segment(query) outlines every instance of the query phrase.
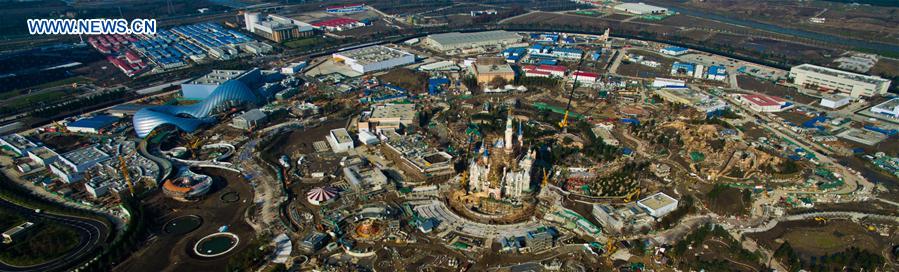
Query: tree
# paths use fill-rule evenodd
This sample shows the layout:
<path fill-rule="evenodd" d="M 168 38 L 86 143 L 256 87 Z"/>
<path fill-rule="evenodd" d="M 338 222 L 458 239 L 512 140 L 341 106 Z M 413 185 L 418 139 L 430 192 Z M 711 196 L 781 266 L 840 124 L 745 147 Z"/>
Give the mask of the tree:
<path fill-rule="evenodd" d="M 508 81 L 504 78 L 499 76 L 495 76 L 489 83 L 490 86 L 493 87 L 497 88 L 501 88 L 508 84 Z"/>

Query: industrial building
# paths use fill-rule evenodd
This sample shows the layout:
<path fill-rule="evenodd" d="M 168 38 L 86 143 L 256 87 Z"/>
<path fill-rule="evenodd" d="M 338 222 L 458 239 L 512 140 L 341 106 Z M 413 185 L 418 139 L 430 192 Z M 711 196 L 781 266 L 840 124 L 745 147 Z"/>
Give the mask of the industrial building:
<path fill-rule="evenodd" d="M 415 104 L 389 104 L 385 105 L 381 105 L 374 107 L 371 115 L 368 120 L 369 122 L 376 123 L 399 123 L 405 126 L 409 126 L 412 125 L 417 114 L 415 107 Z"/>
<path fill-rule="evenodd" d="M 479 58 L 473 65 L 473 70 L 479 84 L 488 84 L 496 78 L 501 78 L 508 82 L 515 80 L 515 72 L 509 64 L 505 62 L 505 60 L 501 58 Z M 495 87 L 504 87 L 502 86 L 492 86 Z"/>
<path fill-rule="evenodd" d="M 821 98 L 820 104 L 822 107 L 826 107 L 832 109 L 836 109 L 844 106 L 850 104 L 850 97 L 843 95 L 826 95 Z"/>
<path fill-rule="evenodd" d="M 688 49 L 686 48 L 675 46 L 670 46 L 668 47 L 662 48 L 660 49 L 660 53 L 673 56 L 677 56 L 685 54 L 688 52 Z"/>
<path fill-rule="evenodd" d="M 899 118 L 899 98 L 894 98 L 887 101 L 877 105 L 871 108 L 870 111 L 879 114 L 885 115 L 894 118 Z"/>
<path fill-rule="evenodd" d="M 32 222 L 27 221 L 18 225 L 7 230 L 2 233 L 3 243 L 10 244 L 14 242 L 19 238 L 23 236 L 27 230 L 35 224 Z"/>
<path fill-rule="evenodd" d="M 603 231 L 615 234 L 621 233 L 627 225 L 637 230 L 643 227 L 650 227 L 656 222 L 641 208 L 634 203 L 630 203 L 622 207 L 614 207 L 607 204 L 594 204 L 591 212 L 594 217 L 603 227 Z"/>
<path fill-rule="evenodd" d="M 80 181 L 82 177 L 81 173 L 103 161 L 110 159 L 110 155 L 100 150 L 98 146 L 90 146 L 65 153 L 58 157 L 60 158 L 49 165 L 50 171 L 56 175 L 59 179 L 65 183 L 71 183 Z"/>
<path fill-rule="evenodd" d="M 182 92 L 182 97 L 190 99 L 205 99 L 217 88 L 223 83 L 229 80 L 237 80 L 242 82 L 248 86 L 253 86 L 262 82 L 263 78 L 261 72 L 258 68 L 247 70 L 214 70 L 207 74 L 201 77 L 188 82 L 181 84 Z"/>
<path fill-rule="evenodd" d="M 399 66 L 410 64 L 415 62 L 415 56 L 407 52 L 379 45 L 372 46 L 345 51 L 332 54 L 332 56 L 335 60 L 343 62 L 355 71 L 362 73 L 387 69 Z"/>
<path fill-rule="evenodd" d="M 354 142 L 348 131 L 344 128 L 340 128 L 338 129 L 334 129 L 330 131 L 328 136 L 326 136 L 328 142 L 332 149 L 336 153 L 346 152 L 349 150 L 354 148 Z"/>
<path fill-rule="evenodd" d="M 104 112 L 110 115 L 121 118 L 128 116 L 132 116 L 139 110 L 150 106 L 146 105 L 136 104 L 128 104 L 119 104 L 111 107 Z"/>
<path fill-rule="evenodd" d="M 304 61 L 302 62 L 290 63 L 290 64 L 286 66 L 281 68 L 280 72 L 286 75 L 290 75 L 301 72 L 308 64 L 308 63 Z"/>
<path fill-rule="evenodd" d="M 307 23 L 293 19 L 277 15 L 271 15 L 263 16 L 259 13 L 255 12 L 244 13 L 245 28 L 250 32 L 276 42 L 280 42 L 288 40 L 312 36 L 314 33 L 314 27 Z"/>
<path fill-rule="evenodd" d="M 107 129 L 120 120 L 119 118 L 108 115 L 99 115 L 90 117 L 77 120 L 66 124 L 66 129 L 71 132 L 97 134 L 105 132 Z"/>
<path fill-rule="evenodd" d="M 311 23 L 314 27 L 328 31 L 341 31 L 348 30 L 360 27 L 365 26 L 365 24 L 357 20 L 349 18 L 337 18 L 333 19 L 321 21 Z"/>
<path fill-rule="evenodd" d="M 652 87 L 655 88 L 686 88 L 686 82 L 682 80 L 671 79 L 665 78 L 658 78 L 658 77 L 653 80 Z"/>
<path fill-rule="evenodd" d="M 360 12 L 365 11 L 365 4 L 351 4 L 347 5 L 343 5 L 333 6 L 326 7 L 326 12 L 329 13 L 356 13 Z"/>
<path fill-rule="evenodd" d="M 27 151 L 28 158 L 42 166 L 47 166 L 58 160 L 59 154 L 49 148 L 45 146 L 39 146 L 41 147 L 34 148 Z"/>
<path fill-rule="evenodd" d="M 447 51 L 480 47 L 494 47 L 510 45 L 521 42 L 522 36 L 515 33 L 500 30 L 491 31 L 470 33 L 465 33 L 455 32 L 430 35 L 423 39 L 424 44 L 438 51 Z"/>
<path fill-rule="evenodd" d="M 15 134 L 11 134 L 0 136 L 0 146 L 15 153 L 20 156 L 25 155 L 28 150 L 39 147 L 38 145 L 24 137 L 18 134 L 13 133 Z"/>
<path fill-rule="evenodd" d="M 795 84 L 806 88 L 824 91 L 834 91 L 846 94 L 853 98 L 864 97 L 870 97 L 876 95 L 887 94 L 891 81 L 880 77 L 853 73 L 825 67 L 808 64 L 801 65 L 792 67 L 789 74 Z"/>
<path fill-rule="evenodd" d="M 614 9 L 623 12 L 640 15 L 659 14 L 666 14 L 669 12 L 666 8 L 648 5 L 641 2 L 639 3 L 624 3 L 614 6 Z"/>
<path fill-rule="evenodd" d="M 447 180 L 455 174 L 452 162 L 453 157 L 445 152 L 439 151 L 429 146 L 425 140 L 423 135 L 418 134 L 406 135 L 402 135 L 388 132 L 387 135 L 388 140 L 382 144 L 382 151 L 385 157 L 389 159 L 395 163 L 416 182 L 439 182 Z"/>
<path fill-rule="evenodd" d="M 757 94 L 736 94 L 734 96 L 737 101 L 744 105 L 747 105 L 751 109 L 758 112 L 780 112 L 792 107 L 794 104 L 780 97 Z"/>
<path fill-rule="evenodd" d="M 593 84 L 599 79 L 600 75 L 596 73 L 581 71 L 573 71 L 570 76 L 571 80 L 579 83 L 586 84 Z"/>
<path fill-rule="evenodd" d="M 707 72 L 706 79 L 712 80 L 723 81 L 727 79 L 727 74 L 726 67 L 725 67 L 721 65 L 715 65 L 709 67 Z M 701 69 L 697 69 L 697 72 L 700 72 Z"/>
<path fill-rule="evenodd" d="M 650 215 L 656 218 L 662 217 L 676 209 L 679 201 L 661 192 L 657 193 L 652 195 L 641 200 L 637 201 L 637 205 L 642 208 L 646 210 Z"/>
<path fill-rule="evenodd" d="M 267 115 L 259 109 L 252 109 L 241 114 L 237 116 L 232 119 L 232 125 L 237 128 L 245 130 L 251 130 L 257 127 L 265 122 L 267 118 Z"/>

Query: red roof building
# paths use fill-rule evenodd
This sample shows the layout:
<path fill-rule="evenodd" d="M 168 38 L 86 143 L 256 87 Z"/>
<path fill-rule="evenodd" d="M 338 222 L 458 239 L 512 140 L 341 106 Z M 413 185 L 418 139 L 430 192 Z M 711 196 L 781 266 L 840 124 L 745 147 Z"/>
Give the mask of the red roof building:
<path fill-rule="evenodd" d="M 553 65 L 540 65 L 536 67 L 536 71 L 547 72 L 555 76 L 562 77 L 564 76 L 567 71 L 567 68 L 563 66 Z"/>
<path fill-rule="evenodd" d="M 739 94 L 735 96 L 737 100 L 744 105 L 748 105 L 750 109 L 761 112 L 779 112 L 792 107 L 792 103 L 780 97 L 757 94 Z"/>
<path fill-rule="evenodd" d="M 311 24 L 316 27 L 325 29 L 329 31 L 341 31 L 355 28 L 360 27 L 365 25 L 357 20 L 349 18 L 337 18 L 334 19 L 316 22 Z"/>
<path fill-rule="evenodd" d="M 582 83 L 592 83 L 596 82 L 599 77 L 599 74 L 590 72 L 578 71 L 574 71 L 570 76 L 572 80 L 575 80 Z"/>

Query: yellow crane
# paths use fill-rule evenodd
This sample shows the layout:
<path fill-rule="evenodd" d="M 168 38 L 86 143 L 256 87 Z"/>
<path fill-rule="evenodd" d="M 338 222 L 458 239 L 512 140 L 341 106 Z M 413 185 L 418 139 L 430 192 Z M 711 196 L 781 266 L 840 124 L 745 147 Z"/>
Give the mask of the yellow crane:
<path fill-rule="evenodd" d="M 814 220 L 818 222 L 827 223 L 828 221 L 829 220 L 823 217 L 815 217 Z"/>
<path fill-rule="evenodd" d="M 467 171 L 463 171 L 461 174 L 460 183 L 463 189 L 467 186 L 468 182 L 468 173 Z"/>
<path fill-rule="evenodd" d="M 543 178 L 541 188 L 545 188 L 547 186 L 548 182 L 548 174 L 545 168 L 543 170 Z"/>
<path fill-rule="evenodd" d="M 638 198 L 641 192 L 641 190 L 642 189 L 638 188 L 628 194 L 624 197 L 624 201 L 625 203 L 629 203 Z"/>
<path fill-rule="evenodd" d="M 579 72 L 584 59 L 583 55 L 579 60 L 575 74 L 574 81 L 571 89 L 569 93 L 568 100 L 565 112 L 563 118 L 559 123 L 560 129 L 566 130 L 568 123 L 569 113 L 570 115 L 571 104 L 574 92 L 577 88 L 579 83 L 578 78 L 580 74 Z"/>
<path fill-rule="evenodd" d="M 118 157 L 120 164 L 119 166 L 123 176 L 129 188 L 130 194 L 133 198 L 135 191 L 134 186 L 129 173 L 127 164 L 124 156 L 119 156 Z M 129 157 L 131 156 L 130 154 Z"/>

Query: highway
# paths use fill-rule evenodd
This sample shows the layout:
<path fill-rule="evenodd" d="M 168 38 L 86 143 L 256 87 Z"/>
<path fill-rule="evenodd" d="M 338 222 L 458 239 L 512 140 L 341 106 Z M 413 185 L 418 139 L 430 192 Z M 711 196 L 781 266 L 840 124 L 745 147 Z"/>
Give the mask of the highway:
<path fill-rule="evenodd" d="M 25 267 L 19 267 L 13 266 L 0 262 L 0 272 L 61 271 L 77 265 L 80 260 L 88 254 L 92 252 L 101 244 L 105 242 L 109 234 L 109 227 L 104 223 L 96 220 L 80 217 L 59 215 L 48 213 L 35 213 L 34 210 L 11 203 L 4 200 L 0 200 L 0 207 L 19 212 L 30 221 L 36 218 L 40 218 L 50 222 L 61 224 L 72 228 L 79 232 L 80 240 L 73 250 L 62 256 L 52 261 L 42 264 Z"/>

